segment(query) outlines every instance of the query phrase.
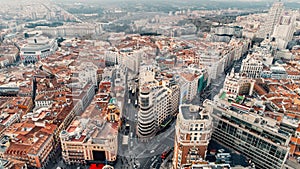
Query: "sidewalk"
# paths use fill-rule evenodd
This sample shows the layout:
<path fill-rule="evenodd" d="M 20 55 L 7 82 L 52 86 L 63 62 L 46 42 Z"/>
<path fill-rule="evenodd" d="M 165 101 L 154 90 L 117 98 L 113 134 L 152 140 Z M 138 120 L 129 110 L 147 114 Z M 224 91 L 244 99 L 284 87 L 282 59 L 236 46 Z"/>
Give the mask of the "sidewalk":
<path fill-rule="evenodd" d="M 162 163 L 162 166 L 161 164 L 160 169 L 172 169 L 172 162 L 165 162 L 167 163 Z"/>
<path fill-rule="evenodd" d="M 300 165 L 295 158 L 291 157 L 288 158 L 290 159 L 287 159 L 285 163 L 285 167 L 289 169 L 292 168 L 292 169 L 296 168 L 300 168 Z"/>

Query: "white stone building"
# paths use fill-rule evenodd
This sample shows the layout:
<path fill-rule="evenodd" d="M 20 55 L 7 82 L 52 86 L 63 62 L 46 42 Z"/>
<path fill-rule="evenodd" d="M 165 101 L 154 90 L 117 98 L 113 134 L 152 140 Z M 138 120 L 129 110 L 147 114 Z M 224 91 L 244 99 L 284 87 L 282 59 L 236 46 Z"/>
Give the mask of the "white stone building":
<path fill-rule="evenodd" d="M 27 43 L 22 45 L 20 48 L 20 56 L 22 61 L 24 62 L 28 62 L 30 63 L 38 61 L 41 59 L 45 58 L 50 55 L 52 55 L 56 51 L 58 47 L 57 43 L 55 39 L 48 39 L 47 37 L 41 36 L 37 36 L 39 37 L 32 37 L 27 39 Z"/>
<path fill-rule="evenodd" d="M 263 69 L 263 63 L 261 58 L 256 55 L 250 54 L 242 61 L 241 69 L 240 73 L 241 71 L 242 76 L 244 75 L 249 78 L 259 78 Z"/>
<path fill-rule="evenodd" d="M 262 22 L 261 25 L 260 29 L 257 33 L 257 37 L 262 38 L 269 37 L 273 34 L 274 30 L 276 24 L 278 24 L 280 17 L 282 14 L 284 10 L 284 4 L 281 2 L 274 2 L 274 3 L 270 9 L 266 18 L 265 22 Z"/>
<path fill-rule="evenodd" d="M 177 112 L 179 104 L 179 100 L 180 92 L 179 88 L 176 84 L 172 84 L 167 80 L 159 81 L 155 79 L 155 74 L 154 70 L 150 67 L 142 67 L 142 71 L 140 72 L 140 76 L 139 101 L 139 105 L 137 131 L 138 136 L 142 141 L 146 141 L 152 138 L 156 133 L 163 122 L 173 116 Z"/>
<path fill-rule="evenodd" d="M 292 40 L 294 32 L 295 32 L 296 24 L 296 16 L 292 13 L 290 14 L 286 14 L 280 17 L 278 24 L 275 27 L 272 37 L 274 37 L 279 49 L 284 50 L 282 49 L 286 49 L 288 42 Z"/>
<path fill-rule="evenodd" d="M 251 79 L 242 76 L 241 77 L 239 73 L 234 73 L 234 69 L 232 69 L 231 73 L 226 76 L 225 81 L 223 87 L 223 91 L 232 96 L 235 97 L 238 95 L 252 95 L 255 82 L 255 80 Z"/>

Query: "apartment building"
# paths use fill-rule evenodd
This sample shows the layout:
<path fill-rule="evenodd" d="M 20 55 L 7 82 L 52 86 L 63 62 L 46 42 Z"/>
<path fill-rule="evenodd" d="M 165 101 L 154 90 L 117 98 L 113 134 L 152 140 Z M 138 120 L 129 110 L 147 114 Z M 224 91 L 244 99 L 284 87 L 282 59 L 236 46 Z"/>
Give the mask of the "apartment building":
<path fill-rule="evenodd" d="M 209 112 L 205 108 L 194 105 L 188 104 L 182 104 L 179 108 L 179 113 L 177 117 L 176 125 L 175 130 L 175 140 L 173 162 L 173 169 L 180 169 L 183 167 L 191 166 L 193 164 L 201 163 L 205 159 L 207 147 L 211 138 L 212 130 L 212 119 Z"/>
<path fill-rule="evenodd" d="M 196 95 L 197 95 L 198 91 L 198 82 L 200 78 L 200 71 L 198 74 L 190 72 L 183 72 L 179 74 L 181 78 L 179 83 L 181 87 L 182 91 L 181 99 L 180 99 L 182 104 L 182 102 L 185 103 L 186 101 L 190 101 L 193 100 Z"/>
<path fill-rule="evenodd" d="M 1 156 L 5 159 L 13 159 L 25 162 L 29 166 L 35 168 L 44 168 L 49 162 L 49 158 L 53 155 L 54 143 L 54 139 L 52 134 L 57 126 L 53 124 L 38 125 L 28 122 L 24 122 L 22 123 L 16 123 L 10 126 L 4 133 L 5 137 L 2 138 L 1 142 L 6 144 L 2 146 L 1 152 Z"/>
<path fill-rule="evenodd" d="M 7 160 L 0 158 L 0 167 L 2 167 L 6 169 L 27 169 L 27 167 L 26 163 L 18 160 L 12 160 L 14 159 Z"/>
<path fill-rule="evenodd" d="M 141 50 L 134 50 L 133 47 L 128 47 L 130 48 L 124 48 L 119 50 L 117 57 L 117 61 L 119 65 L 124 66 L 135 73 L 139 73 L 138 72 L 140 69 L 140 64 L 142 60 L 143 55 L 143 51 Z"/>
<path fill-rule="evenodd" d="M 4 44 L 0 46 L 0 51 L 1 55 L 0 60 L 0 69 L 4 68 L 5 67 L 10 64 L 14 63 L 15 62 L 18 55 L 19 55 L 19 51 L 17 47 L 11 43 L 2 43 Z"/>
<path fill-rule="evenodd" d="M 44 33 L 49 34 L 55 37 L 72 37 L 79 36 L 92 35 L 96 35 L 102 32 L 102 25 L 100 24 L 81 23 L 80 23 L 71 23 L 56 27 L 40 26 L 36 27 L 35 30 L 39 30 L 43 32 Z"/>
<path fill-rule="evenodd" d="M 170 115 L 174 115 L 173 116 L 177 114 L 179 111 L 178 112 L 178 108 L 180 101 L 180 87 L 177 85 L 171 85 L 170 88 L 171 89 L 170 100 L 171 111 Z"/>
<path fill-rule="evenodd" d="M 179 105 L 179 101 L 180 91 L 179 87 L 174 83 L 176 81 L 171 81 L 168 79 L 164 80 L 163 76 L 158 73 L 160 72 L 155 72 L 155 69 L 150 67 L 144 66 L 146 67 L 142 67 L 142 70 L 140 74 L 139 102 L 138 120 L 137 129 L 137 134 L 141 141 L 146 141 L 152 138 L 156 133 L 161 125 L 172 116 L 176 113 Z"/>
<path fill-rule="evenodd" d="M 85 82 L 89 82 L 93 84 L 94 84 L 95 88 L 97 88 L 98 84 L 98 77 L 97 73 L 98 67 L 93 63 L 89 61 L 84 61 L 86 60 L 82 59 L 80 65 L 75 67 L 74 71 L 72 71 L 72 76 L 77 78 L 81 81 Z"/>
<path fill-rule="evenodd" d="M 189 101 L 192 101 L 198 93 L 202 92 L 209 82 L 209 79 L 207 70 L 203 68 L 201 69 L 195 68 L 191 66 L 190 67 L 178 71 L 179 78 L 178 85 L 180 86 L 181 94 L 180 99 L 180 103 L 185 103 Z"/>
<path fill-rule="evenodd" d="M 71 83 L 67 85 L 71 90 L 71 92 L 69 92 L 65 95 L 69 98 L 71 98 L 76 101 L 79 101 L 81 106 L 81 110 L 84 110 L 89 104 L 92 101 L 95 94 L 95 85 L 92 83 L 86 82 L 83 82 L 79 83 Z"/>

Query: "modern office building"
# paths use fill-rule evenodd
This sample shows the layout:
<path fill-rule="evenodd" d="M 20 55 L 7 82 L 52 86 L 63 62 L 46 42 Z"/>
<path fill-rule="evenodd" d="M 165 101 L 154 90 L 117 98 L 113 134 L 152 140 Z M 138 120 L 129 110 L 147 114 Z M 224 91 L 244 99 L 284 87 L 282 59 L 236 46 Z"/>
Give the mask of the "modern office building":
<path fill-rule="evenodd" d="M 273 169 L 282 169 L 289 153 L 289 148 L 290 136 L 279 128 L 275 119 L 261 116 L 258 112 L 239 104 L 233 103 L 224 104 L 207 100 L 204 103 L 204 107 L 210 112 L 213 119 L 213 130 L 212 139 L 213 139 L 241 153 L 251 160 L 257 168 L 266 169 L 272 168 Z"/>
<path fill-rule="evenodd" d="M 207 147 L 211 138 L 212 130 L 212 119 L 209 112 L 204 108 L 194 105 L 188 104 L 184 104 L 179 106 L 179 113 L 177 116 L 175 131 L 175 140 L 173 162 L 173 169 L 180 169 L 184 166 L 188 166 L 194 164 L 202 162 L 206 155 Z"/>

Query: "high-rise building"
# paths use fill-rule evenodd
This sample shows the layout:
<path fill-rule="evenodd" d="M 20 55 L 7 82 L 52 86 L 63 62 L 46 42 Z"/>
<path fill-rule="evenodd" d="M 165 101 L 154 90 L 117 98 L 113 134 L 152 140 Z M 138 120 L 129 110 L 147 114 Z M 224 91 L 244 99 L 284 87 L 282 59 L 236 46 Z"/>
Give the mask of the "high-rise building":
<path fill-rule="evenodd" d="M 285 49 L 287 46 L 288 42 L 292 40 L 294 32 L 295 32 L 296 24 L 296 17 L 294 13 L 286 13 L 280 17 L 278 24 L 276 24 L 272 38 L 273 37 L 274 37 L 279 49 Z"/>
<path fill-rule="evenodd" d="M 274 30 L 276 24 L 278 24 L 280 17 L 282 14 L 284 9 L 284 5 L 283 2 L 279 1 L 273 4 L 269 11 L 265 22 L 261 24 L 261 27 L 259 31 L 258 32 L 257 37 L 262 38 L 269 37 L 273 34 Z"/>
<path fill-rule="evenodd" d="M 209 143 L 211 137 L 212 129 L 212 119 L 209 113 L 205 108 L 194 105 L 188 104 L 180 105 L 179 112 L 176 123 L 175 132 L 175 140 L 173 162 L 173 169 L 180 169 L 184 166 L 186 166 L 202 162 L 206 155 L 207 147 Z"/>
<path fill-rule="evenodd" d="M 140 74 L 140 78 L 139 101 L 138 121 L 137 128 L 137 134 L 141 141 L 146 141 L 152 138 L 156 133 L 162 124 L 163 125 L 167 121 L 177 112 L 179 104 L 180 88 L 175 84 L 168 80 L 157 79 L 155 78 L 157 74 L 153 68 L 147 67 L 143 67 Z"/>
<path fill-rule="evenodd" d="M 159 87 L 155 89 L 145 86 L 143 86 L 140 90 L 140 98 L 139 102 L 140 108 L 138 114 L 138 121 L 137 132 L 138 136 L 142 139 L 143 138 L 147 139 L 155 135 L 158 126 L 166 119 L 169 114 L 170 110 L 169 111 L 168 94 L 171 90 L 167 88 L 162 86 L 156 86 Z"/>

